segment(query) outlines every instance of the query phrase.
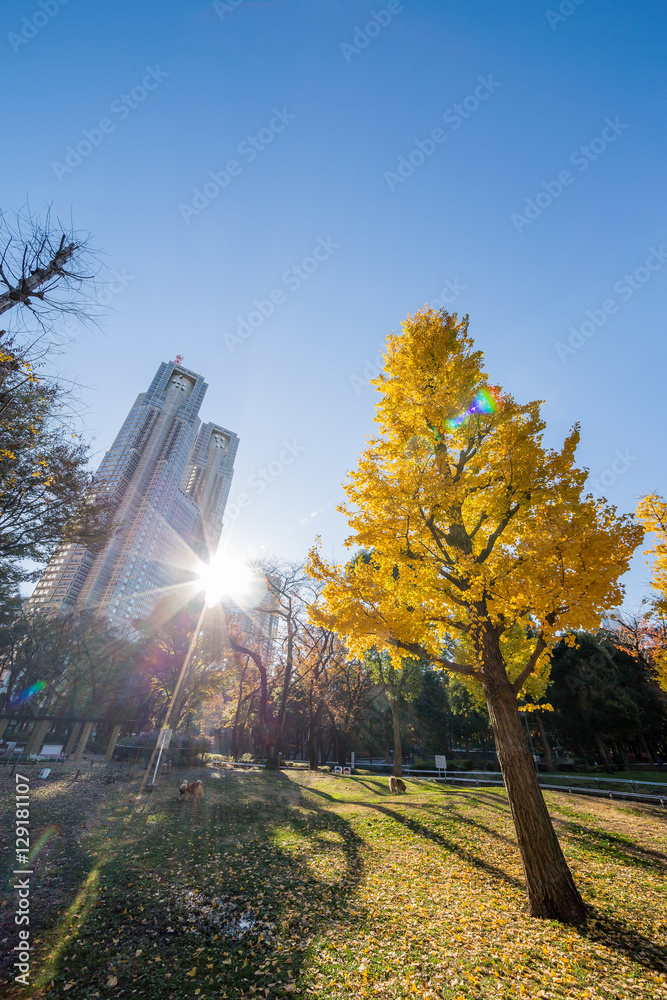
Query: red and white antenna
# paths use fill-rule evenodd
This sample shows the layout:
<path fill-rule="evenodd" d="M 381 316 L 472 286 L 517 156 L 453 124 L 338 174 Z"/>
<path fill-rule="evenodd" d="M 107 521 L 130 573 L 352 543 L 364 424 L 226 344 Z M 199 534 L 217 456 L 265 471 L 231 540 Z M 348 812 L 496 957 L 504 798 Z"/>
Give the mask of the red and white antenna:
<path fill-rule="evenodd" d="M 175 358 L 175 363 L 179 365 L 181 365 L 184 359 L 182 355 L 177 354 Z"/>

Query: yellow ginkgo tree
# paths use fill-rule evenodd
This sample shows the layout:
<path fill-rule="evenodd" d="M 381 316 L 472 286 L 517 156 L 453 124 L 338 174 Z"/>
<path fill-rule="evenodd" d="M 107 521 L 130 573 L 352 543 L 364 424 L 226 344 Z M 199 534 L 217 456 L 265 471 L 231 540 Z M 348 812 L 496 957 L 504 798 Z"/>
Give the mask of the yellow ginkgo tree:
<path fill-rule="evenodd" d="M 568 629 L 597 630 L 605 610 L 620 603 L 623 591 L 618 581 L 644 532 L 631 516 L 618 517 L 613 507 L 584 493 L 587 472 L 573 464 L 579 433 L 575 426 L 559 451 L 545 448 L 539 402 L 520 404 L 489 382 L 468 332 L 468 319 L 425 309 L 403 323 L 403 333 L 388 338 L 384 371 L 373 383 L 381 394 L 376 415 L 379 435 L 369 441 L 345 487 L 349 502 L 344 508 L 352 533 L 346 544 L 371 552 L 373 557 L 339 566 L 328 564 L 315 548 L 310 555 L 309 572 L 325 583 L 315 618 L 344 637 L 351 654 L 361 657 L 373 647 L 399 661 L 407 656 L 423 659 L 481 685 L 486 699 L 525 871 L 531 914 L 577 924 L 585 920 L 585 909 L 555 835 L 522 728 L 516 697 L 527 688 L 537 698 L 544 692 L 548 651 Z"/>
<path fill-rule="evenodd" d="M 646 555 L 654 555 L 652 587 L 657 592 L 652 606 L 661 617 L 667 618 L 667 502 L 655 493 L 641 497 L 637 507 L 637 516 L 647 532 L 655 534 L 656 538 L 655 543 L 651 549 L 646 550 Z"/>
<path fill-rule="evenodd" d="M 646 622 L 644 629 L 644 635 L 649 637 L 649 646 L 653 646 L 651 659 L 658 681 L 663 690 L 667 691 L 667 652 L 664 648 L 664 627 L 667 622 L 667 502 L 657 494 L 648 494 L 641 498 L 637 507 L 637 517 L 647 532 L 655 535 L 655 542 L 652 548 L 646 550 L 645 555 L 654 555 L 652 586 L 655 592 L 654 598 L 649 602 L 652 609 L 657 615 L 660 622 L 657 626 Z"/>

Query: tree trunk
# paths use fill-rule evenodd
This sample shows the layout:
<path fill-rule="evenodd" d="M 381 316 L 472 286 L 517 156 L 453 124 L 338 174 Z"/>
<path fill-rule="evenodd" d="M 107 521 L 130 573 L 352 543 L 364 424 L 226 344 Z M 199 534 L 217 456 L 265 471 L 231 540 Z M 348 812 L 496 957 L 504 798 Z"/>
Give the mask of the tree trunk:
<path fill-rule="evenodd" d="M 398 698 L 389 696 L 389 700 L 392 714 L 394 751 L 393 774 L 398 777 L 402 777 L 402 748 L 400 722 L 399 704 Z"/>
<path fill-rule="evenodd" d="M 645 738 L 644 733 L 640 731 L 638 734 L 638 738 L 640 746 L 644 755 L 646 756 L 649 763 L 652 764 L 654 763 L 652 755 Z"/>
<path fill-rule="evenodd" d="M 230 637 L 230 645 L 233 650 L 243 654 L 250 658 L 256 666 L 260 678 L 258 715 L 259 723 L 259 753 L 267 748 L 268 734 L 268 676 L 266 667 L 260 654 L 238 643 Z"/>
<path fill-rule="evenodd" d="M 523 731 L 515 693 L 506 675 L 499 648 L 488 648 L 488 634 L 484 655 L 484 686 L 489 713 L 525 873 L 531 916 L 556 919 L 568 924 L 580 924 L 586 921 L 585 905 L 576 887 L 557 838 L 540 788 L 536 771 Z"/>
<path fill-rule="evenodd" d="M 232 759 L 236 760 L 238 751 L 238 730 L 241 706 L 243 702 L 243 685 L 245 676 L 249 661 L 249 657 L 246 657 L 246 661 L 240 676 L 238 700 L 232 729 L 231 748 L 231 753 Z"/>
<path fill-rule="evenodd" d="M 306 743 L 307 749 L 307 756 L 309 763 L 309 767 L 311 771 L 318 771 L 318 754 L 315 735 L 314 733 L 311 737 L 309 730 L 309 736 Z"/>
<path fill-rule="evenodd" d="M 324 705 L 323 699 L 319 701 L 316 708 L 313 708 L 312 697 L 312 692 L 309 707 L 309 713 L 308 728 L 306 740 L 307 754 L 310 770 L 314 771 L 318 771 L 318 755 L 316 741 L 317 736 L 320 726 L 321 717 Z"/>
<path fill-rule="evenodd" d="M 605 743 L 599 734 L 596 731 L 595 737 L 605 769 L 611 774 L 614 770 L 609 751 Z"/>
<path fill-rule="evenodd" d="M 544 752 L 545 767 L 548 772 L 554 772 L 555 768 L 553 762 L 551 747 L 548 741 L 541 716 L 540 717 L 539 711 L 536 715 L 541 740 Z"/>
<path fill-rule="evenodd" d="M 293 669 L 294 641 L 296 630 L 294 620 L 290 617 L 288 621 L 288 628 L 285 663 L 282 684 L 281 696 L 277 714 L 273 726 L 273 745 L 267 750 L 266 769 L 278 770 L 280 764 L 288 697 L 291 684 Z"/>

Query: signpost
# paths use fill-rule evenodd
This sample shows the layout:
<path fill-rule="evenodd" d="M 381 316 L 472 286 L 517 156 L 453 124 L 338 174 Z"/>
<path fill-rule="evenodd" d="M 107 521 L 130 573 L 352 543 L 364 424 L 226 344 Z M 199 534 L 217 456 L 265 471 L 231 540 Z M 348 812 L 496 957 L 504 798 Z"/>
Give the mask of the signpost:
<path fill-rule="evenodd" d="M 160 763 L 162 752 L 168 748 L 173 734 L 173 729 L 162 729 L 159 734 L 157 744 L 158 753 L 152 784 L 155 784 L 156 777 Z"/>
<path fill-rule="evenodd" d="M 435 766 L 438 771 L 443 771 L 446 779 L 447 762 L 445 755 L 435 755 Z"/>

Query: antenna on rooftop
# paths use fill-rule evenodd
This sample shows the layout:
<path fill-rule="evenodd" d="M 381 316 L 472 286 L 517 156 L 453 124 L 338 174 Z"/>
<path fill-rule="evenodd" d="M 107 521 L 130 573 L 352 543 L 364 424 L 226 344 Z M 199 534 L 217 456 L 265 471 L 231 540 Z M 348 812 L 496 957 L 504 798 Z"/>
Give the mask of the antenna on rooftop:
<path fill-rule="evenodd" d="M 177 354 L 175 358 L 175 363 L 179 365 L 182 364 L 182 363 L 184 359 L 182 355 Z"/>

